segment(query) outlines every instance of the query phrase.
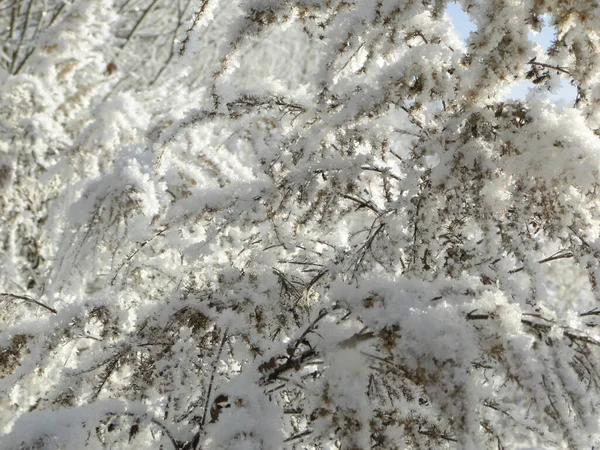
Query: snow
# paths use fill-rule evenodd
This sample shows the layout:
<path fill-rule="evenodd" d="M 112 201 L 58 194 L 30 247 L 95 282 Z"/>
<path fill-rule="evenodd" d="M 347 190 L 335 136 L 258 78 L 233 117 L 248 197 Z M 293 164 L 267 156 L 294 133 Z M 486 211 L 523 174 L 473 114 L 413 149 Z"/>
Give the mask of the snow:
<path fill-rule="evenodd" d="M 0 301 L 0 448 L 201 448 L 205 449 L 358 448 L 589 448 L 600 441 L 598 372 L 600 368 L 597 302 L 600 298 L 600 146 L 598 109 L 600 20 L 590 0 L 566 6 L 564 2 L 471 1 L 449 2 L 262 0 L 148 3 L 75 0 L 71 3 L 30 4 L 31 11 L 0 17 L 3 51 L 0 61 Z M 549 92 L 566 82 L 578 87 L 577 101 L 558 106 Z M 540 46 L 536 35 L 544 22 L 557 40 Z M 453 24 L 458 6 L 471 32 L 459 35 Z M 510 93 L 523 82 L 534 85 L 528 94 L 512 99 Z"/>

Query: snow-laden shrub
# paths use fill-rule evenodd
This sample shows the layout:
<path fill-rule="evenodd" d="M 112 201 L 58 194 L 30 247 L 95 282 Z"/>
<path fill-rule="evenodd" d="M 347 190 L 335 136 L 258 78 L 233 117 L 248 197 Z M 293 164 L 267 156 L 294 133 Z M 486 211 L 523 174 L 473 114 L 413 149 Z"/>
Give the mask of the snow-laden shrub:
<path fill-rule="evenodd" d="M 112 2 L 76 2 L 53 30 L 58 48 L 48 45 L 45 70 L 10 75 L 3 83 L 2 176 L 4 233 L 0 344 L 1 448 L 176 448 L 180 449 L 393 448 L 588 448 L 599 441 L 598 277 L 600 252 L 598 78 L 600 16 L 594 1 L 564 2 L 556 0 L 459 2 L 478 28 L 464 44 L 455 34 L 443 0 L 327 1 L 297 0 L 247 0 L 226 13 L 217 43 L 208 38 L 222 6 L 208 0 L 200 1 L 184 27 L 178 18 L 179 47 L 171 48 L 172 66 L 144 66 L 138 86 L 122 74 L 124 87 L 115 86 L 105 47 L 144 49 L 142 42 L 111 35 L 125 26 Z M 578 88 L 577 102 L 571 108 L 556 108 L 543 94 L 561 76 Z M 544 14 L 556 29 L 556 41 L 546 53 L 533 45 L 527 33 L 538 30 Z M 536 87 L 524 101 L 505 100 L 512 85 L 530 79 Z M 144 23 L 170 23 L 152 1 L 144 6 Z M 39 264 L 29 257 L 22 236 L 32 236 Z M 209 72 L 199 72 L 197 60 L 215 52 Z M 70 55 L 73 75 L 61 77 L 64 55 Z M 265 54 L 264 65 L 247 56 Z"/>

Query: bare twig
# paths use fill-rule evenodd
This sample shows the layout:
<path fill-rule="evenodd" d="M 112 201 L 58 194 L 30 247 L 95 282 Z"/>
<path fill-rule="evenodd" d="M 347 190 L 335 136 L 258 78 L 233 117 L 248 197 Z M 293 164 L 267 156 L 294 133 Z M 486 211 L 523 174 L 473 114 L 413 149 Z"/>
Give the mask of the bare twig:
<path fill-rule="evenodd" d="M 580 313 L 579 316 L 582 317 L 596 315 L 600 315 L 600 309 L 597 307 L 593 308 L 593 309 L 583 313 Z"/>
<path fill-rule="evenodd" d="M 227 328 L 224 332 L 215 360 L 213 361 L 211 374 L 210 378 L 204 406 L 203 414 L 201 424 L 201 429 L 205 425 L 208 412 L 210 399 L 214 383 L 215 376 L 217 368 L 218 362 L 222 353 L 225 343 L 228 337 L 228 331 Z"/>
<path fill-rule="evenodd" d="M 172 434 L 168 428 L 157 419 L 152 417 L 150 419 L 151 423 L 152 423 L 158 426 L 167 436 L 171 442 L 175 450 L 179 450 L 180 446 L 174 438 Z"/>
<path fill-rule="evenodd" d="M 302 432 L 289 437 L 284 440 L 285 443 L 300 439 L 309 435 L 312 433 L 312 430 L 306 430 Z"/>
<path fill-rule="evenodd" d="M 569 228 L 577 238 L 581 241 L 583 245 L 593 253 L 596 258 L 600 258 L 600 251 L 595 248 L 589 243 L 587 241 L 583 236 L 572 227 L 569 227 Z"/>
<path fill-rule="evenodd" d="M 356 203 L 359 205 L 358 209 L 365 207 L 371 210 L 377 214 L 381 214 L 381 211 L 374 205 L 369 201 L 346 194 L 341 193 L 340 196 Z"/>
<path fill-rule="evenodd" d="M 362 48 L 364 46 L 364 42 L 360 44 L 360 45 L 348 59 L 341 68 L 337 71 L 336 76 L 343 71 L 352 60 L 358 53 Z"/>
<path fill-rule="evenodd" d="M 180 446 L 173 436 L 169 429 L 164 424 L 154 417 L 150 417 L 148 413 L 140 415 L 141 414 L 137 414 L 130 412 L 122 412 L 118 413 L 108 413 L 108 415 L 119 416 L 121 415 L 124 416 L 134 417 L 142 419 L 147 419 L 153 424 L 159 427 L 165 434 L 169 439 L 175 450 L 179 450 Z"/>
<path fill-rule="evenodd" d="M 476 314 L 474 313 L 478 310 L 476 309 L 469 312 L 466 317 L 469 320 L 486 320 L 490 318 L 490 314 Z"/>
<path fill-rule="evenodd" d="M 177 24 L 174 27 L 170 41 L 169 55 L 163 64 L 154 77 L 149 83 L 149 86 L 152 86 L 160 77 L 163 72 L 168 66 L 171 61 L 175 55 L 175 45 L 177 41 L 177 33 L 183 24 L 183 18 L 186 11 L 187 11 L 192 0 L 187 0 L 187 2 L 183 8 L 179 8 Z M 185 39 L 189 39 L 189 32 L 187 38 Z"/>
<path fill-rule="evenodd" d="M 570 251 L 566 251 L 562 250 L 558 252 L 551 256 L 538 261 L 539 264 L 541 264 L 554 261 L 556 260 L 572 258 L 574 256 L 572 252 Z M 520 272 L 526 269 L 525 268 L 524 266 L 509 271 L 510 274 L 512 274 Z"/>
<path fill-rule="evenodd" d="M 329 312 L 328 310 L 324 308 L 320 312 L 316 319 L 307 327 L 301 335 L 296 341 L 292 351 L 291 356 L 287 359 L 291 359 L 294 355 L 299 346 L 304 340 L 305 337 L 312 331 L 313 331 L 316 326 Z"/>
<path fill-rule="evenodd" d="M 317 325 L 323 318 L 329 314 L 328 310 L 324 308 L 320 312 L 318 316 L 307 326 L 303 332 L 295 341 L 294 346 L 288 346 L 287 356 L 274 357 L 264 365 L 266 373 L 261 380 L 261 385 L 266 385 L 277 379 L 284 373 L 292 369 L 299 369 L 303 363 L 309 359 L 317 355 L 317 352 L 311 348 L 297 355 L 297 350 L 302 343 L 306 343 L 305 337 L 315 329 Z M 282 364 L 277 365 L 277 360 L 285 360 Z"/>
<path fill-rule="evenodd" d="M 127 45 L 130 41 L 138 27 L 139 27 L 144 19 L 152 9 L 158 1 L 159 0 L 153 0 L 150 4 L 143 12 L 139 19 L 136 22 L 128 35 L 126 36 L 125 41 L 121 48 L 122 51 Z"/>
<path fill-rule="evenodd" d="M 369 232 L 370 234 L 366 240 L 361 246 L 357 253 L 358 255 L 354 264 L 353 262 L 354 267 L 353 272 L 353 278 L 355 278 L 356 274 L 368 252 L 371 248 L 375 239 L 378 235 L 385 227 L 385 223 L 381 223 L 376 229 L 374 223 L 382 216 L 378 216 L 374 221 L 372 226 Z"/>
<path fill-rule="evenodd" d="M 359 332 L 354 334 L 350 337 L 342 341 L 338 345 L 342 348 L 348 349 L 350 348 L 354 348 L 360 343 L 371 339 L 377 336 L 372 332 L 365 332 L 365 328 Z"/>
<path fill-rule="evenodd" d="M 204 0 L 201 5 L 199 10 L 195 13 L 193 18 L 192 23 L 186 31 L 186 36 L 182 42 L 182 44 L 179 50 L 179 54 L 182 55 L 184 54 L 188 43 L 189 43 L 191 31 L 194 29 L 200 19 L 204 14 L 209 4 L 209 0 Z"/>
<path fill-rule="evenodd" d="M 125 265 L 129 262 L 150 242 L 156 238 L 162 235 L 169 228 L 166 226 L 151 237 L 147 239 L 140 244 L 136 250 L 135 250 L 120 264 L 110 282 L 110 286 L 114 285 L 116 279 L 119 273 Z"/>
<path fill-rule="evenodd" d="M 566 74 L 570 76 L 571 74 L 569 70 L 559 66 L 555 66 L 550 64 L 534 61 L 529 61 L 528 64 L 543 67 L 549 69 L 555 70 Z"/>
<path fill-rule="evenodd" d="M 537 319 L 542 320 L 547 323 L 542 323 L 526 318 L 521 318 L 521 323 L 528 326 L 537 332 L 539 337 L 541 338 L 543 334 L 547 333 L 552 329 L 553 325 L 558 325 L 555 321 L 546 318 L 538 314 L 527 314 L 527 313 L 522 316 L 534 317 Z M 583 343 L 600 347 L 600 341 L 597 340 L 578 331 L 563 325 L 559 327 L 563 329 L 563 336 L 574 342 Z M 480 314 L 475 314 L 477 309 L 468 312 L 465 319 L 470 320 L 487 320 L 493 318 L 493 314 L 484 313 Z M 588 313 L 590 314 L 584 313 L 581 315 L 592 315 L 599 314 L 600 312 L 596 310 L 593 310 Z"/>
<path fill-rule="evenodd" d="M 28 296 L 21 295 L 9 293 L 0 293 L 0 296 L 7 297 L 11 299 L 18 300 L 22 300 L 31 303 L 33 303 L 53 313 L 53 314 L 57 314 L 57 310 L 43 303 Z"/>
<path fill-rule="evenodd" d="M 20 50 L 26 35 L 29 23 L 31 11 L 31 8 L 34 2 L 35 1 L 31 0 L 28 4 L 27 9 L 25 13 L 25 19 L 22 30 L 20 34 L 19 41 L 16 48 L 13 53 L 12 57 L 11 66 L 11 72 L 15 75 L 15 64 L 17 60 L 18 56 Z M 19 69 L 22 67 L 19 65 Z"/>

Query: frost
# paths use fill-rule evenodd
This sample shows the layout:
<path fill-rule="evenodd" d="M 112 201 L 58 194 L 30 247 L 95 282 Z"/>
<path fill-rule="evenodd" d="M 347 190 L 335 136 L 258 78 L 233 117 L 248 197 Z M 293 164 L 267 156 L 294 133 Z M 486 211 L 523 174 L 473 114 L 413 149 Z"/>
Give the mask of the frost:
<path fill-rule="evenodd" d="M 151 2 L 76 0 L 7 4 L 0 18 L 0 232 L 0 448 L 376 449 L 588 448 L 598 444 L 600 252 L 599 24 L 594 1 L 460 1 L 453 4 L 474 29 L 459 38 L 445 2 L 274 0 Z M 549 93 L 566 82 L 578 92 L 575 101 L 558 107 Z M 544 48 L 531 36 L 547 23 L 557 39 Z M 508 100 L 507 93 L 525 84 L 529 94 Z"/>

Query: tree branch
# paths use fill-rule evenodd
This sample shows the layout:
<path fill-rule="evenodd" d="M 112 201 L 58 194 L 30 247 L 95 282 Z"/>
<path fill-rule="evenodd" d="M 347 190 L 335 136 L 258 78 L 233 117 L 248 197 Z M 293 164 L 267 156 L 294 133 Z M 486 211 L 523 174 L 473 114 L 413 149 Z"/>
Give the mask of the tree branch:
<path fill-rule="evenodd" d="M 53 313 L 53 314 L 57 314 L 57 310 L 43 303 L 28 296 L 21 295 L 9 293 L 0 293 L 0 296 L 7 297 L 14 300 L 18 300 L 16 299 L 27 301 L 25 302 L 33 303 Z"/>

